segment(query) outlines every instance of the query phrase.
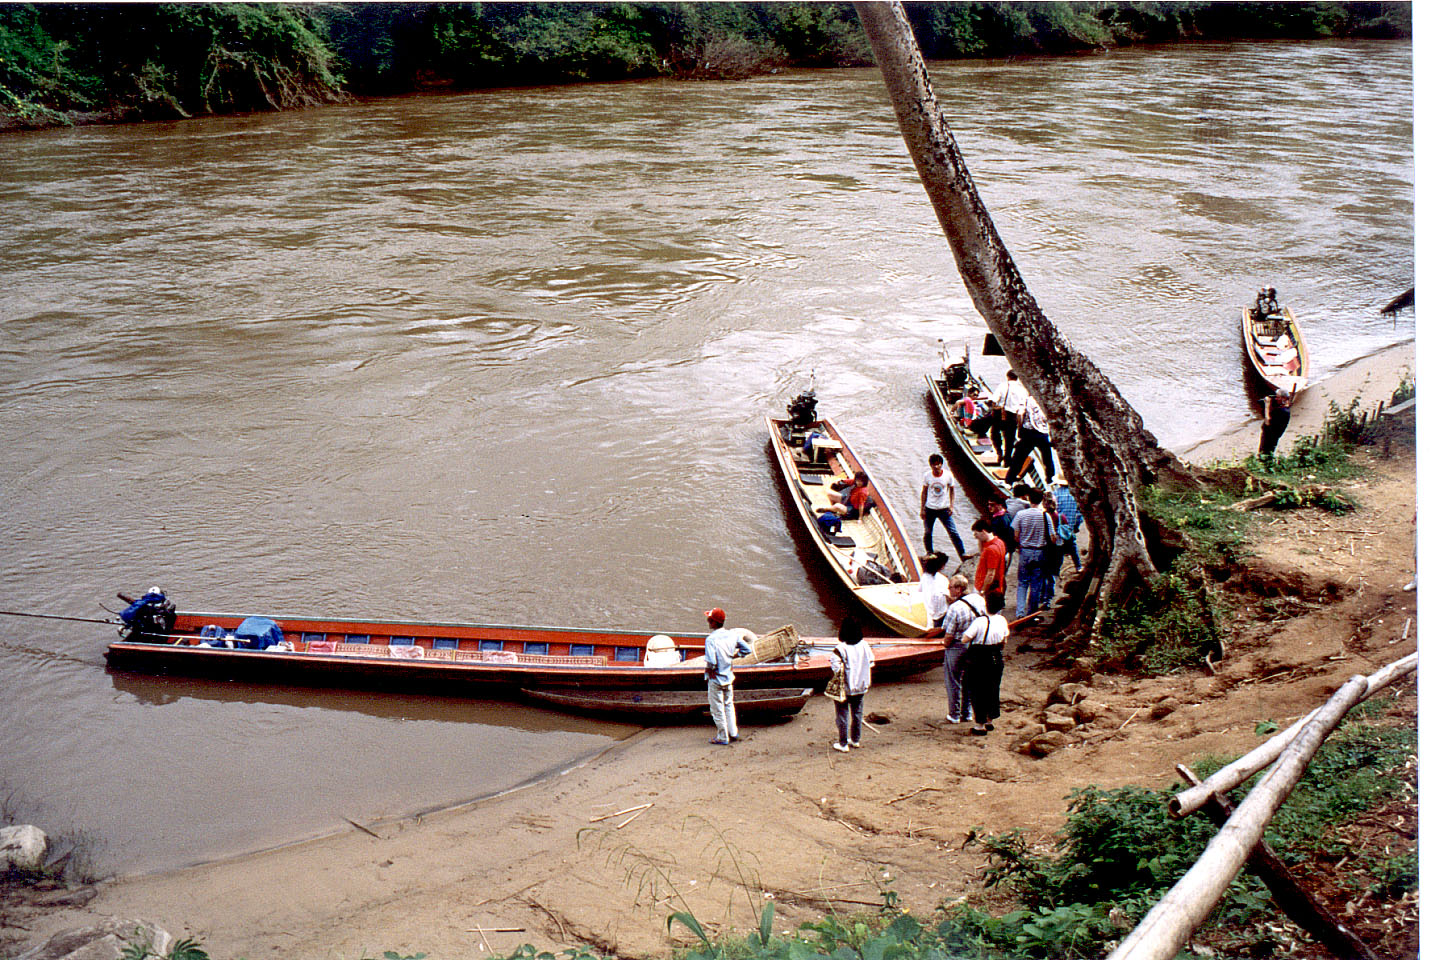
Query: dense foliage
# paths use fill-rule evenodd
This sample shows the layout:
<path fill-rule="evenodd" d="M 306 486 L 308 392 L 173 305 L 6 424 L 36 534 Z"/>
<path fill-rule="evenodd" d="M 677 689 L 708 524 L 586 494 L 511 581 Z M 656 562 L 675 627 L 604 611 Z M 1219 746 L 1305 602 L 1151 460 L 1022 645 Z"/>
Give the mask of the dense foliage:
<path fill-rule="evenodd" d="M 667 3 L 0 4 L 0 125 L 39 125 L 83 119 L 146 119 L 297 106 L 339 99 L 349 93 L 398 93 L 437 87 L 471 88 L 658 77 L 740 78 L 792 67 L 833 67 L 868 63 L 869 51 L 851 4 L 831 2 Z M 923 51 L 930 58 L 991 57 L 1101 50 L 1121 45 L 1199 40 L 1409 36 L 1409 3 L 906 3 Z"/>

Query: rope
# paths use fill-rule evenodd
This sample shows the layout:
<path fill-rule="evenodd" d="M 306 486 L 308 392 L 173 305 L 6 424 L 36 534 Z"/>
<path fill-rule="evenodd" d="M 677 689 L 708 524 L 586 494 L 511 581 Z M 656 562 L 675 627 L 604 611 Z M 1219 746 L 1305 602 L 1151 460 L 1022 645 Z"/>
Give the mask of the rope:
<path fill-rule="evenodd" d="M 24 612 L 0 610 L 0 615 L 22 617 L 51 619 L 91 623 L 115 624 L 119 621 L 111 619 L 87 618 L 66 616 Z"/>

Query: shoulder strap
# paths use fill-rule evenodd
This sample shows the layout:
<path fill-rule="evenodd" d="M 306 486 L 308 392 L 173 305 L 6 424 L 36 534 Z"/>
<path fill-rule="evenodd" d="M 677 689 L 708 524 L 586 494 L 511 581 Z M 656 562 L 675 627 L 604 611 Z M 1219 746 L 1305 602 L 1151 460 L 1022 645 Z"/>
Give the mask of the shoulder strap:
<path fill-rule="evenodd" d="M 959 601 L 964 603 L 977 617 L 983 615 L 966 597 L 962 597 Z"/>

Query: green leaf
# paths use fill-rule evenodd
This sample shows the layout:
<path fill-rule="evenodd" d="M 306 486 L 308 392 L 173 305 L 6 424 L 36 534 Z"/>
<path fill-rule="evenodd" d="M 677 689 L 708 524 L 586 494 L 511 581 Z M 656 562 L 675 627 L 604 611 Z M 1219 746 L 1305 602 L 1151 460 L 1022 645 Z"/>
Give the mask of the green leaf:
<path fill-rule="evenodd" d="M 774 900 L 767 902 L 762 912 L 759 928 L 760 940 L 761 944 L 768 944 L 772 933 L 775 910 L 775 905 Z"/>

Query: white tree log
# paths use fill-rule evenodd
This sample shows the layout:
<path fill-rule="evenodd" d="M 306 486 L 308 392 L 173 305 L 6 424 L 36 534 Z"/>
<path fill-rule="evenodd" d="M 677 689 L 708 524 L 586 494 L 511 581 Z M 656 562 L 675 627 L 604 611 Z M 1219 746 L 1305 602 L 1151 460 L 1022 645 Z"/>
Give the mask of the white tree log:
<path fill-rule="evenodd" d="M 1179 817 L 1188 815 L 1200 809 L 1217 793 L 1223 793 L 1235 788 L 1272 763 L 1322 707 L 1312 712 L 1249 753 L 1216 772 L 1200 784 L 1176 794 L 1169 802 L 1169 809 L 1172 815 Z M 1366 699 L 1374 693 L 1416 671 L 1418 664 L 1418 652 L 1394 662 L 1366 678 L 1367 687 L 1362 699 Z"/>
<path fill-rule="evenodd" d="M 1169 960 L 1179 951 L 1208 916 L 1248 860 L 1273 815 L 1294 788 L 1324 740 L 1353 706 L 1364 698 L 1368 685 L 1367 677 L 1355 676 L 1345 683 L 1292 740 L 1273 767 L 1242 802 L 1226 824 L 1209 843 L 1203 855 L 1148 914 L 1110 956 L 1109 960 Z"/>

